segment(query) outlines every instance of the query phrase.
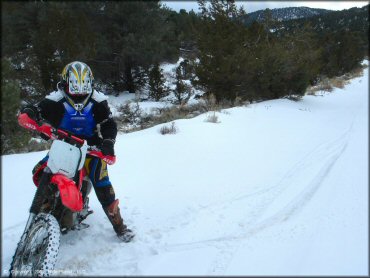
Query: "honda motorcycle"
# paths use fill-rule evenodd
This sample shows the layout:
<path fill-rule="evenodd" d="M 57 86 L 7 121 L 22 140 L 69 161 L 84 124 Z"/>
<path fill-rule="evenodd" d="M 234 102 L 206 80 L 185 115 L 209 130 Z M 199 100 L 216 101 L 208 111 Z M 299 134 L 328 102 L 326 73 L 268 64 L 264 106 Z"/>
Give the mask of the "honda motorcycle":
<path fill-rule="evenodd" d="M 29 217 L 13 258 L 10 269 L 10 276 L 52 276 L 58 254 L 61 234 L 64 234 L 71 230 L 80 230 L 89 226 L 82 222 L 92 212 L 88 207 L 89 200 L 88 196 L 92 186 L 84 166 L 86 156 L 98 157 L 110 165 L 115 163 L 115 156 L 104 156 L 99 149 L 88 146 L 85 140 L 77 137 L 64 130 L 54 128 L 46 123 L 39 125 L 26 114 L 22 113 L 18 117 L 18 122 L 22 127 L 39 132 L 53 140 L 48 156 L 47 161 L 40 165 L 33 175 L 33 180 L 37 188 L 31 205 Z"/>

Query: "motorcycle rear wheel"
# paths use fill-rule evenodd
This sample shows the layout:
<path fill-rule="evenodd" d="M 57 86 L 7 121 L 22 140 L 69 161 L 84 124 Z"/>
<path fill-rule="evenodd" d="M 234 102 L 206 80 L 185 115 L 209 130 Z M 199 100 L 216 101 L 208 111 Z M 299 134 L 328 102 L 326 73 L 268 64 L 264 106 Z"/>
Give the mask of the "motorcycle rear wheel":
<path fill-rule="evenodd" d="M 23 241 L 19 242 L 11 264 L 10 273 L 11 277 L 26 276 L 41 277 L 53 275 L 53 270 L 56 262 L 59 249 L 60 237 L 60 228 L 57 221 L 53 215 L 45 213 L 39 213 L 30 227 L 27 231 Z"/>

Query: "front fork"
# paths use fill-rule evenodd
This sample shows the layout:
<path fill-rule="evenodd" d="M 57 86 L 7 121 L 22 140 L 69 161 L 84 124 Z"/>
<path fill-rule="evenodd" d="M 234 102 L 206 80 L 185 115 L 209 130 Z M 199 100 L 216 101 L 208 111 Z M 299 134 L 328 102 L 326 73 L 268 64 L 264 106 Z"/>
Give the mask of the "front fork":
<path fill-rule="evenodd" d="M 28 229 L 29 229 L 33 222 L 36 216 L 36 214 L 31 212 L 29 215 L 25 228 L 19 243 L 19 246 L 22 246 L 26 237 Z"/>
<path fill-rule="evenodd" d="M 42 176 L 34 197 L 30 208 L 30 213 L 23 233 L 21 239 L 18 246 L 22 246 L 26 237 L 27 233 L 28 230 L 34 221 L 34 220 L 36 216 L 39 212 L 45 198 L 44 194 L 47 187 L 48 182 L 50 179 L 50 171 L 51 170 L 46 167 L 44 170 L 45 173 Z"/>
<path fill-rule="evenodd" d="M 50 190 L 49 189 L 48 185 L 50 181 L 51 177 L 51 172 L 50 170 L 47 166 L 44 170 L 44 172 L 41 177 L 39 185 L 37 189 L 33 200 L 30 209 L 30 213 L 33 213 L 37 215 L 39 213 L 44 201 L 45 201 L 45 196 L 47 196 L 47 193 L 51 193 L 46 191 Z"/>

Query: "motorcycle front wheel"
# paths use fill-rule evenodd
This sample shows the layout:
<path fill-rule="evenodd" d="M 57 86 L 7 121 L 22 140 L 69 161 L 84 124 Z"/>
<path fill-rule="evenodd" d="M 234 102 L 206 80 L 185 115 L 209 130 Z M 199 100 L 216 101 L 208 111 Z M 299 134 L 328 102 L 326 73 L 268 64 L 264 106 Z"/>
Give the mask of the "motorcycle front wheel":
<path fill-rule="evenodd" d="M 60 235 L 60 228 L 58 223 L 54 216 L 46 213 L 39 213 L 30 227 L 26 232 L 24 239 L 19 242 L 11 264 L 10 273 L 11 277 L 35 276 L 40 277 L 48 276 L 52 275 L 54 267 L 56 262 L 59 249 Z"/>

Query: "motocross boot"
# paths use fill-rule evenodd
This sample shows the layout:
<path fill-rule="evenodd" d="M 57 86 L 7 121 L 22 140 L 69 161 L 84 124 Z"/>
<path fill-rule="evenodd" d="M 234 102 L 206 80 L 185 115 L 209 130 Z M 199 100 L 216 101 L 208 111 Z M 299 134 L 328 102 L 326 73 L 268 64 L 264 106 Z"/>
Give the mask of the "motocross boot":
<path fill-rule="evenodd" d="M 112 204 L 107 207 L 104 208 L 104 212 L 105 212 L 112 225 L 114 230 L 119 238 L 124 242 L 129 242 L 134 237 L 134 233 L 129 229 L 127 227 L 123 222 L 123 220 L 120 213 L 120 208 L 118 207 L 119 201 L 117 198 Z"/>

